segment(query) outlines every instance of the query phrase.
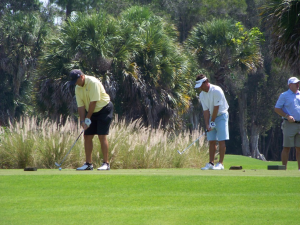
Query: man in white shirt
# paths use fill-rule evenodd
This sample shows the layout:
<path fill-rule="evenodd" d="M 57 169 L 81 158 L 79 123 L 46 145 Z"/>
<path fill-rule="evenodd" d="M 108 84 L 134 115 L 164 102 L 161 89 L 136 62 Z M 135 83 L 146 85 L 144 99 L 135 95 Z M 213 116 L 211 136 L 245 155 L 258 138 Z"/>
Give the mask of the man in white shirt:
<path fill-rule="evenodd" d="M 228 111 L 229 106 L 227 102 L 223 91 L 220 87 L 216 85 L 210 84 L 208 79 L 205 75 L 201 74 L 197 76 L 195 88 L 199 89 L 201 92 L 199 96 L 199 100 L 202 104 L 205 123 L 207 134 L 207 138 L 209 142 L 209 161 L 204 168 L 200 168 L 203 170 L 223 170 L 224 168 L 223 162 L 226 150 L 225 140 L 229 140 L 229 136 L 228 119 L 229 118 Z M 219 161 L 215 166 L 214 161 L 215 155 L 217 148 L 217 141 L 219 144 L 219 155 L 220 153 Z"/>

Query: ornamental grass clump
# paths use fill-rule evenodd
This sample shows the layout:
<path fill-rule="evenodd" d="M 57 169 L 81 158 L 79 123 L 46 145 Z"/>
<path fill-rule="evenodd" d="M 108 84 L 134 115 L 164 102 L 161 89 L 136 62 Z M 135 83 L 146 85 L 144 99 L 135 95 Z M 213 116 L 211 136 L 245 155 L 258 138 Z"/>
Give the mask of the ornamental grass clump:
<path fill-rule="evenodd" d="M 160 128 L 154 129 L 143 126 L 139 119 L 128 124 L 123 120 L 119 120 L 115 118 L 111 125 L 110 132 L 108 136 L 110 164 L 112 169 L 129 169 L 152 168 L 169 168 L 198 167 L 203 164 L 207 158 L 208 147 L 205 141 L 204 137 L 197 142 L 182 155 L 178 154 L 177 150 L 181 151 L 191 144 L 201 134 L 198 132 L 182 132 L 179 136 L 172 132 L 168 132 Z M 55 122 L 48 120 L 44 120 L 38 121 L 36 117 L 25 117 L 7 127 L 0 127 L 0 168 L 23 168 L 27 167 L 48 168 L 56 168 L 55 162 L 60 163 L 71 147 L 82 130 L 78 123 L 68 118 L 63 122 L 59 121 Z M 78 140 L 65 160 L 62 166 L 64 168 L 76 168 L 85 162 L 84 140 L 82 135 Z M 100 143 L 96 135 L 93 140 L 94 147 L 92 156 L 94 167 L 100 166 L 103 159 Z"/>
<path fill-rule="evenodd" d="M 24 168 L 28 165 L 35 165 L 35 156 L 34 152 L 36 139 L 33 133 L 35 133 L 36 126 L 33 126 L 33 122 L 35 118 L 30 119 L 25 117 L 25 119 L 21 118 L 20 121 L 14 124 L 9 124 L 9 126 L 5 128 L 1 127 L 0 148 L 1 168 Z"/>
<path fill-rule="evenodd" d="M 172 132 L 167 132 L 160 128 L 156 129 L 147 128 L 142 125 L 140 120 L 137 120 L 127 125 L 122 120 L 119 124 L 114 123 L 108 136 L 110 145 L 111 154 L 111 163 L 114 168 L 160 168 L 172 168 L 193 167 L 197 167 L 206 157 L 208 148 L 204 141 L 204 138 L 190 148 L 185 154 L 181 155 L 178 154 L 177 150 L 182 150 L 188 146 L 192 141 L 197 139 L 199 133 L 195 132 L 191 134 L 184 132 L 180 135 L 176 135 Z"/>
<path fill-rule="evenodd" d="M 64 124 L 60 122 L 54 122 L 47 120 L 38 121 L 36 117 L 25 117 L 14 123 L 10 123 L 8 127 L 1 128 L 0 135 L 0 168 L 23 168 L 27 167 L 50 168 L 55 168 L 54 161 L 61 159 L 68 150 L 72 143 L 72 139 L 79 129 L 79 127 L 74 124 L 69 118 Z M 67 160 L 65 165 L 74 164 L 79 165 L 79 155 L 76 159 L 76 150 L 74 154 Z"/>

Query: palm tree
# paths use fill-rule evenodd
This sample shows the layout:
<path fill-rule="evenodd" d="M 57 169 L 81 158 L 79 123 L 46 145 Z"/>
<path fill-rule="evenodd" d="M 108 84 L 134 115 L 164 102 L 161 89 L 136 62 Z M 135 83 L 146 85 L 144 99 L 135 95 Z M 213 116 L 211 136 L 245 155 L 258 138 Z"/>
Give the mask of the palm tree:
<path fill-rule="evenodd" d="M 1 115 L 7 121 L 7 117 L 14 118 L 22 115 L 30 105 L 32 94 L 32 84 L 35 74 L 34 72 L 36 68 L 38 56 L 40 55 L 44 40 L 47 33 L 47 26 L 40 18 L 38 14 L 34 13 L 29 14 L 27 13 L 19 12 L 15 14 L 5 14 L 0 21 L 0 72 L 2 76 L 2 85 L 4 84 L 2 91 L 5 95 L 0 97 L 0 98 L 4 100 L 0 107 Z"/>
<path fill-rule="evenodd" d="M 67 116 L 77 112 L 76 103 L 73 96 L 74 90 L 68 86 L 68 75 L 70 70 L 74 68 L 81 68 L 87 74 L 94 75 L 98 77 L 102 74 L 103 82 L 107 83 L 109 79 L 105 79 L 106 72 L 111 70 L 112 54 L 114 43 L 118 38 L 116 24 L 115 20 L 106 14 L 102 13 L 89 15 L 78 13 L 77 16 L 69 20 L 63 24 L 58 34 L 49 40 L 43 55 L 40 60 L 40 71 L 39 69 L 40 78 L 37 84 L 38 88 L 37 99 L 39 110 L 47 112 L 50 117 L 54 118 L 59 118 L 61 114 Z M 111 96 L 114 96 L 115 88 L 106 86 Z"/>
<path fill-rule="evenodd" d="M 271 0 L 269 4 L 262 7 L 262 16 L 267 28 L 272 32 L 271 41 L 271 45 L 270 49 L 273 56 L 281 58 L 285 67 L 290 67 L 296 74 L 300 74 L 299 52 L 300 52 L 300 12 L 300 0 Z"/>
<path fill-rule="evenodd" d="M 150 125 L 153 127 L 157 127 L 161 121 L 164 126 L 177 122 L 178 116 L 187 111 L 189 104 L 190 97 L 188 96 L 189 84 L 188 80 L 190 72 L 187 58 L 177 42 L 177 33 L 176 29 L 161 18 L 154 15 L 149 9 L 141 7 L 133 7 L 121 13 L 120 22 L 121 33 L 124 43 L 120 46 L 126 46 L 123 51 L 126 57 L 121 57 L 116 60 L 123 66 L 121 79 L 122 83 L 120 92 L 124 93 L 122 101 L 125 108 L 123 108 L 127 119 L 135 119 L 142 117 L 146 125 Z"/>
<path fill-rule="evenodd" d="M 226 90 L 225 79 L 230 77 L 231 72 L 236 68 L 239 68 L 245 71 L 250 72 L 254 70 L 262 65 L 262 58 L 259 49 L 259 36 L 261 33 L 255 28 L 247 32 L 241 23 L 235 23 L 234 21 L 226 19 L 216 19 L 205 23 L 200 23 L 192 30 L 191 34 L 186 43 L 187 47 L 191 49 L 198 59 L 199 64 L 208 70 L 211 71 L 216 83 Z"/>
<path fill-rule="evenodd" d="M 230 91 L 234 93 L 238 96 L 239 110 L 239 127 L 242 140 L 242 145 L 243 155 L 250 155 L 250 151 L 249 142 L 247 134 L 247 93 L 244 88 L 248 78 L 248 74 L 254 72 L 262 66 L 263 61 L 260 52 L 259 44 L 261 33 L 257 28 L 253 28 L 247 31 L 241 23 L 235 23 L 234 21 L 225 19 L 223 20 L 217 19 L 204 23 L 200 23 L 192 30 L 191 34 L 186 43 L 187 47 L 190 48 L 198 59 L 199 64 L 210 72 L 216 83 L 226 91 L 229 91 L 226 83 L 230 85 L 231 89 Z"/>
<path fill-rule="evenodd" d="M 176 29 L 161 18 L 154 15 L 149 9 L 140 7 L 132 7 L 121 14 L 120 18 L 116 20 L 104 13 L 85 15 L 80 13 L 63 25 L 58 36 L 50 42 L 41 61 L 41 75 L 46 75 L 40 80 L 39 97 L 42 108 L 48 103 L 47 107 L 51 113 L 64 111 L 59 107 L 66 107 L 72 99 L 72 95 L 66 94 L 61 97 L 53 93 L 54 87 L 53 80 L 61 84 L 67 81 L 67 75 L 69 70 L 76 67 L 80 68 L 88 74 L 101 78 L 104 86 L 114 102 L 116 111 L 120 118 L 127 117 L 128 121 L 142 117 L 146 125 L 157 127 L 161 120 L 163 125 L 170 124 L 177 120 L 182 113 L 188 110 L 190 98 L 188 94 L 189 86 L 189 62 L 182 49 L 177 43 L 177 34 Z M 73 113 L 74 105 L 63 112 Z M 59 90 L 69 91 L 67 85 Z M 46 83 L 51 86 L 43 89 Z M 56 102 L 55 106 L 50 102 Z"/>

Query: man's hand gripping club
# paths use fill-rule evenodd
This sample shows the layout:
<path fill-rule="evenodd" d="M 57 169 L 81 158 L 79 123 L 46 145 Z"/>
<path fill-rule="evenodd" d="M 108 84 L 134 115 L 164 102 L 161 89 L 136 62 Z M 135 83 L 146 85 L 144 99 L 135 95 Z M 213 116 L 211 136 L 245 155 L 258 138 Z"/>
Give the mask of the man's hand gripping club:
<path fill-rule="evenodd" d="M 83 121 L 81 121 L 81 126 L 82 126 L 84 130 L 88 129 L 89 125 L 90 127 L 91 121 L 89 118 L 85 118 L 85 120 Z"/>
<path fill-rule="evenodd" d="M 209 124 L 209 128 L 205 130 L 207 131 L 205 132 L 208 132 L 214 129 L 216 126 L 215 122 L 211 121 Z"/>

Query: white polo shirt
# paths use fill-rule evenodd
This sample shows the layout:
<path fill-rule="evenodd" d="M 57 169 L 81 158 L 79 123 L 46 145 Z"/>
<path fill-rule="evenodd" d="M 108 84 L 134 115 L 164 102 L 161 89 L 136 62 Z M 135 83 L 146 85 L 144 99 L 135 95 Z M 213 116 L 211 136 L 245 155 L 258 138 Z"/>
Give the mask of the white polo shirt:
<path fill-rule="evenodd" d="M 217 116 L 221 115 L 222 114 L 227 113 L 229 106 L 226 99 L 223 91 L 220 87 L 216 85 L 210 84 L 210 87 L 208 92 L 206 92 L 202 91 L 199 95 L 199 100 L 202 105 L 204 111 L 209 110 L 211 116 L 213 113 L 214 106 L 219 106 L 219 110 Z"/>

